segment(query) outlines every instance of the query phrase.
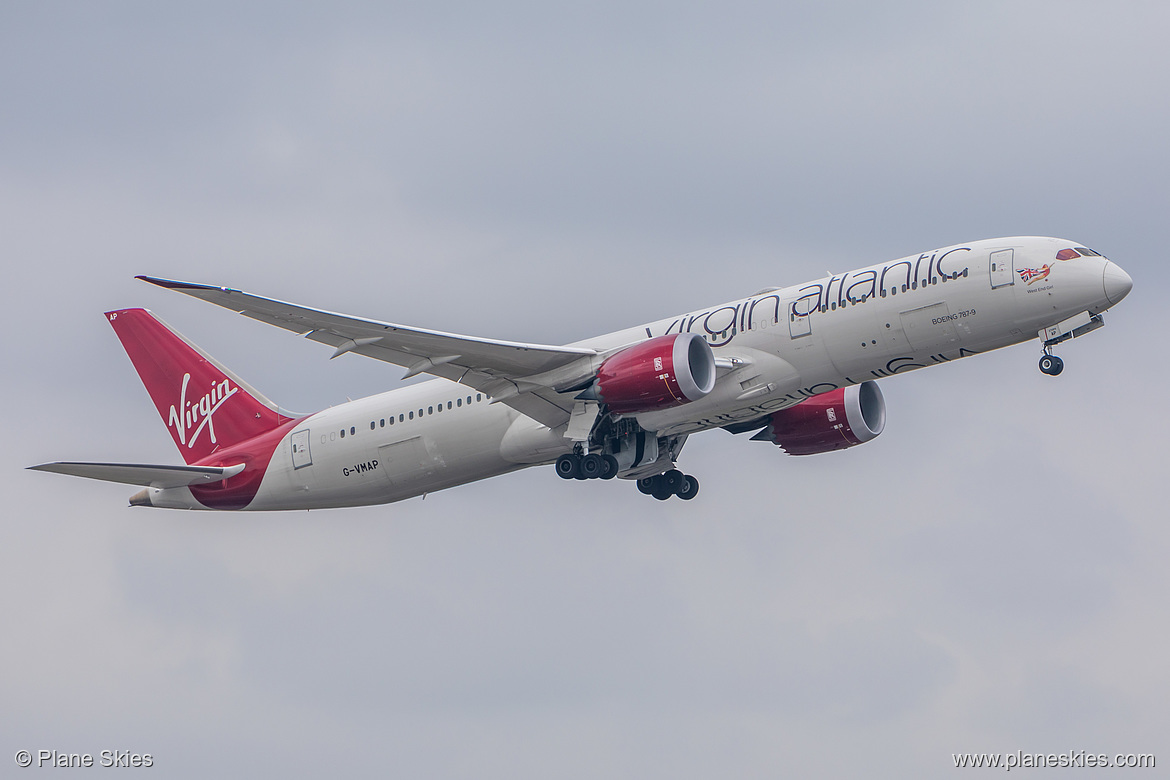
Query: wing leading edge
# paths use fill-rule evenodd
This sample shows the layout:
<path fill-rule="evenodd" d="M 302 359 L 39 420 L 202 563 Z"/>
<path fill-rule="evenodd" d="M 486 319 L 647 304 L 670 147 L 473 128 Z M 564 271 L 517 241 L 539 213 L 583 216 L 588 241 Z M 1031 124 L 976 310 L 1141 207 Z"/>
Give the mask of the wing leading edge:
<path fill-rule="evenodd" d="M 510 342 L 446 333 L 368 319 L 301 306 L 232 289 L 138 275 L 141 280 L 195 297 L 336 348 L 333 357 L 352 352 L 407 368 L 406 377 L 427 373 L 461 383 L 487 394 L 550 427 L 557 427 L 568 422 L 574 399 L 559 393 L 591 375 L 597 351 L 591 349 Z"/>

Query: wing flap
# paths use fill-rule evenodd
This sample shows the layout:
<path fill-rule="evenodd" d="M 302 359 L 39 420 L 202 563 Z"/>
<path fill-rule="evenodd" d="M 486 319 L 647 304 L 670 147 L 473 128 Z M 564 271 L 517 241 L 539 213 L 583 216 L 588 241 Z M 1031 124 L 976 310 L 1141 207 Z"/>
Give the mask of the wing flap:
<path fill-rule="evenodd" d="M 78 462 L 55 462 L 30 467 L 28 469 L 70 475 L 118 483 L 160 488 L 178 487 L 222 481 L 238 474 L 245 468 L 244 464 L 220 467 Z"/>

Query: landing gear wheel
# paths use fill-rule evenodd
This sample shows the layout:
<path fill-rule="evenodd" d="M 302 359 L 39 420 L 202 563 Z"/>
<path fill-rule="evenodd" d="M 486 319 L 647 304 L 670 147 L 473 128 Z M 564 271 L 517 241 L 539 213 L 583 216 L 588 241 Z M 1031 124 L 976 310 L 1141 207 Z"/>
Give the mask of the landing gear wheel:
<path fill-rule="evenodd" d="M 557 475 L 564 479 L 570 479 L 579 478 L 580 472 L 580 458 L 574 454 L 563 454 L 556 459 L 555 468 Z"/>
<path fill-rule="evenodd" d="M 603 472 L 604 466 L 601 456 L 595 453 L 590 453 L 583 456 L 580 461 L 580 478 L 585 479 L 592 479 L 600 477 Z"/>
<path fill-rule="evenodd" d="M 637 479 L 637 487 L 640 492 L 646 495 L 652 495 L 658 483 L 658 476 Z"/>
<path fill-rule="evenodd" d="M 662 485 L 672 493 L 677 493 L 685 478 L 682 472 L 676 469 L 671 469 L 659 477 L 662 481 Z"/>
<path fill-rule="evenodd" d="M 699 488 L 699 481 L 694 477 L 689 475 L 685 475 L 682 482 L 675 494 L 682 500 L 691 500 L 697 495 Z"/>
<path fill-rule="evenodd" d="M 662 501 L 668 500 L 675 493 L 666 486 L 660 482 L 659 484 L 651 494 L 655 499 Z"/>
<path fill-rule="evenodd" d="M 607 480 L 612 479 L 617 476 L 619 469 L 619 465 L 616 459 L 611 455 L 606 454 L 601 457 L 603 465 L 603 469 L 600 475 L 600 479 Z"/>
<path fill-rule="evenodd" d="M 1062 358 L 1052 355 L 1044 355 L 1040 360 L 1039 365 L 1040 371 L 1047 375 L 1054 376 L 1059 375 L 1063 370 L 1064 366 Z"/>

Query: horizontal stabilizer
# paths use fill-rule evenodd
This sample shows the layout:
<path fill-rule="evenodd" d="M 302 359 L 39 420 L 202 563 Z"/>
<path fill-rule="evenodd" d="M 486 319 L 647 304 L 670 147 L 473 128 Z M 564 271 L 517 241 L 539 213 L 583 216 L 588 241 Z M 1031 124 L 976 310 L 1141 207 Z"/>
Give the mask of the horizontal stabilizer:
<path fill-rule="evenodd" d="M 112 482 L 160 488 L 169 488 L 217 482 L 227 479 L 243 471 L 245 464 L 240 464 L 224 467 L 155 465 L 110 463 L 56 462 L 29 467 L 34 470 L 65 474 Z"/>

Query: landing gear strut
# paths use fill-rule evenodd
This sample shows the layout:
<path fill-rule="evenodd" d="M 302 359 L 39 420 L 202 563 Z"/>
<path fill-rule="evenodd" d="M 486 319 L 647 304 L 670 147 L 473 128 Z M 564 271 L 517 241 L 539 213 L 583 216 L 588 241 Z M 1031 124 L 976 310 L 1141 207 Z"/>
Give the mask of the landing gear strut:
<path fill-rule="evenodd" d="M 1047 345 L 1044 348 L 1044 353 L 1039 362 L 1039 368 L 1041 372 L 1047 375 L 1054 376 L 1059 375 L 1063 370 L 1064 366 L 1063 359 L 1051 354 L 1051 347 Z"/>
<path fill-rule="evenodd" d="M 691 500 L 697 495 L 699 488 L 699 482 L 694 476 L 686 475 L 676 469 L 671 469 L 663 474 L 640 479 L 637 484 L 639 491 L 660 500 L 666 500 L 675 495 L 684 500 Z"/>

